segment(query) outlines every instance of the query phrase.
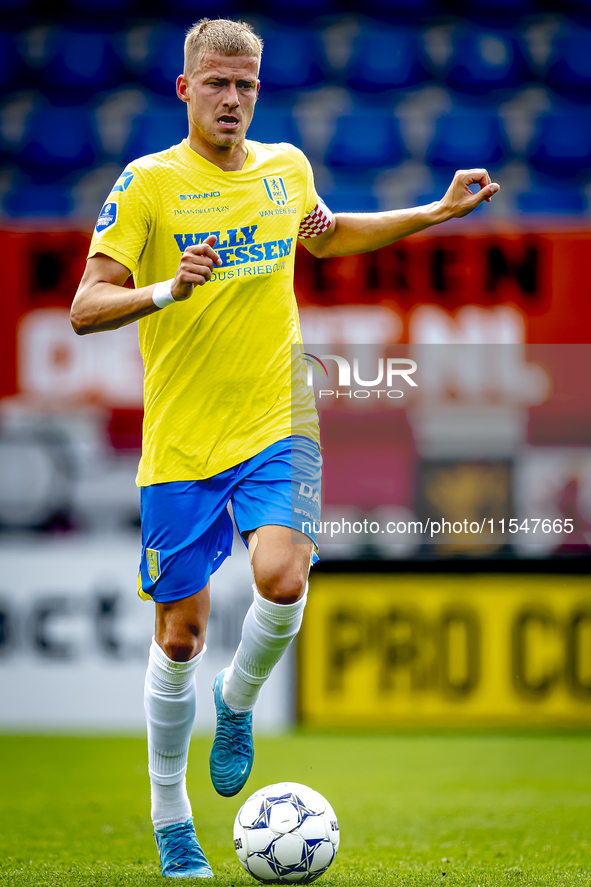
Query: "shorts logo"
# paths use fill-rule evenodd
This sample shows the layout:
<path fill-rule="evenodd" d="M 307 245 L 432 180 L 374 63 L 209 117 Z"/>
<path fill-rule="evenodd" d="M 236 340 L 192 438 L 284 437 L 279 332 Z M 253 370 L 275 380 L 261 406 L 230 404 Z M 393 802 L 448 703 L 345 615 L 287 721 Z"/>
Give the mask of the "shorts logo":
<path fill-rule="evenodd" d="M 96 225 L 96 230 L 98 234 L 115 224 L 117 217 L 117 203 L 113 202 L 108 202 L 103 206 Z"/>
<path fill-rule="evenodd" d="M 310 486 L 304 483 L 300 483 L 299 493 L 300 497 L 306 498 L 320 505 L 320 497 L 318 491 L 316 491 Z"/>
<path fill-rule="evenodd" d="M 152 549 L 146 549 L 146 553 L 148 572 L 150 578 L 152 582 L 156 582 L 160 578 L 161 572 L 160 551 Z"/>
<path fill-rule="evenodd" d="M 285 205 L 288 200 L 286 189 L 282 177 L 275 176 L 263 178 L 264 185 L 268 196 L 271 201 L 280 207 Z"/>

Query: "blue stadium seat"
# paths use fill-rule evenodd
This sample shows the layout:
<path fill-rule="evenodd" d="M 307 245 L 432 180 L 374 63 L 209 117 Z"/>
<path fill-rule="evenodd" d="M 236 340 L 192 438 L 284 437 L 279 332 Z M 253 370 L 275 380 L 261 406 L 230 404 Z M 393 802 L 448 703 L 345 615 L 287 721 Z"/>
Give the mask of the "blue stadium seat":
<path fill-rule="evenodd" d="M 500 89 L 510 90 L 521 86 L 533 76 L 527 64 L 525 56 L 518 39 L 510 33 L 499 31 L 478 31 L 462 28 L 454 34 L 452 54 L 447 64 L 446 81 L 450 87 L 460 92 L 477 95 Z"/>
<path fill-rule="evenodd" d="M 355 39 L 347 73 L 347 82 L 352 88 L 365 92 L 374 92 L 397 88 L 409 88 L 417 85 L 428 77 L 417 35 L 408 28 L 383 28 L 379 30 L 364 31 Z"/>
<path fill-rule="evenodd" d="M 562 0 L 561 7 L 561 11 L 571 19 L 587 26 L 591 23 L 591 0 Z"/>
<path fill-rule="evenodd" d="M 131 130 L 130 137 L 123 153 L 123 163 L 128 163 L 137 158 L 149 154 L 165 150 L 173 145 L 180 143 L 188 134 L 188 126 L 186 110 L 179 104 L 178 109 L 160 108 L 153 108 L 134 119 Z"/>
<path fill-rule="evenodd" d="M 556 179 L 566 180 L 591 173 L 591 111 L 582 110 L 577 112 L 569 111 L 543 114 L 538 118 L 534 135 L 528 147 L 528 158 L 531 165 L 537 170 Z"/>
<path fill-rule="evenodd" d="M 0 12 L 17 12 L 21 13 L 27 11 L 32 4 L 32 0 L 0 0 Z"/>
<path fill-rule="evenodd" d="M 463 110 L 454 112 L 437 119 L 435 133 L 427 153 L 426 162 L 436 169 L 452 171 L 460 168 L 493 167 L 507 159 L 510 152 L 500 119 L 493 113 L 475 110 L 471 111 Z"/>
<path fill-rule="evenodd" d="M 247 132 L 247 138 L 264 143 L 270 143 L 287 142 L 301 148 L 301 141 L 298 129 L 291 113 L 283 108 L 271 107 L 257 107 L 250 126 Z"/>
<path fill-rule="evenodd" d="M 99 152 L 98 139 L 91 114 L 86 109 L 75 107 L 70 108 L 44 108 L 31 113 L 27 119 L 19 160 L 20 165 L 37 181 L 56 181 L 74 171 L 90 167 L 95 161 Z"/>
<path fill-rule="evenodd" d="M 0 89 L 6 91 L 14 86 L 18 86 L 19 76 L 23 67 L 22 61 L 16 49 L 15 40 L 14 36 L 9 33 L 0 31 Z"/>
<path fill-rule="evenodd" d="M 381 20 L 411 23 L 415 21 L 420 24 L 425 17 L 439 12 L 437 0 L 367 0 L 363 10 L 373 18 Z"/>
<path fill-rule="evenodd" d="M 167 0 L 167 9 L 171 11 L 177 11 L 188 15 L 190 23 L 205 16 L 213 18 L 232 16 L 236 13 L 236 4 L 235 0 L 200 0 L 197 7 L 194 0 Z"/>
<path fill-rule="evenodd" d="M 311 87 L 320 82 L 322 75 L 321 63 L 322 51 L 317 35 L 311 31 L 279 28 L 268 33 L 262 32 L 265 43 L 260 72 L 261 88 L 264 92 L 293 89 L 303 89 Z"/>
<path fill-rule="evenodd" d="M 351 114 L 343 116 L 338 119 L 335 132 L 326 152 L 326 162 L 335 169 L 342 169 L 363 174 L 371 173 L 378 168 L 395 167 L 408 156 L 407 152 L 403 143 L 398 122 L 394 116 L 382 110 L 368 109 L 360 109 Z"/>
<path fill-rule="evenodd" d="M 81 95 L 88 99 L 88 90 L 110 89 L 120 82 L 123 70 L 119 57 L 113 47 L 113 39 L 111 35 L 78 30 L 55 29 L 48 38 L 43 66 L 40 73 L 42 78 L 41 85 L 60 101 L 70 102 Z"/>
<path fill-rule="evenodd" d="M 176 80 L 183 70 L 183 59 L 184 33 L 182 29 L 163 26 L 154 30 L 149 39 L 148 54 L 141 67 L 139 78 L 144 85 L 155 92 L 169 96 L 175 96 Z"/>
<path fill-rule="evenodd" d="M 504 28 L 514 26 L 522 16 L 538 12 L 540 5 L 536 0 L 479 0 L 478 4 L 470 0 L 456 0 L 455 7 L 455 12 L 460 14 L 472 21 Z"/>
<path fill-rule="evenodd" d="M 4 197 L 3 206 L 4 212 L 13 217 L 31 217 L 35 216 L 58 217 L 69 214 L 74 209 L 74 204 L 70 189 L 61 187 L 25 185 L 21 187 L 14 187 Z"/>
<path fill-rule="evenodd" d="M 134 0 L 68 0 L 68 5 L 73 12 L 100 12 L 104 13 L 111 12 L 124 13 L 130 10 L 134 4 Z"/>
<path fill-rule="evenodd" d="M 342 6 L 338 0 L 282 0 L 281 4 L 273 0 L 259 0 L 258 5 L 262 12 L 274 21 L 285 23 L 299 27 L 303 22 L 307 22 L 316 17 L 342 12 Z"/>
<path fill-rule="evenodd" d="M 591 92 L 591 30 L 579 29 L 560 33 L 555 37 L 546 72 L 546 83 L 558 92 L 570 98 L 588 103 Z"/>
<path fill-rule="evenodd" d="M 588 201 L 584 190 L 573 188 L 536 188 L 517 195 L 517 205 L 520 212 L 525 213 L 550 214 L 577 214 L 586 213 L 588 206 Z"/>
<path fill-rule="evenodd" d="M 350 212 L 376 212 L 379 208 L 378 199 L 372 192 L 370 187 L 363 188 L 359 187 L 358 188 L 345 186 L 332 191 L 330 194 L 322 195 L 327 205 L 333 213 Z"/>

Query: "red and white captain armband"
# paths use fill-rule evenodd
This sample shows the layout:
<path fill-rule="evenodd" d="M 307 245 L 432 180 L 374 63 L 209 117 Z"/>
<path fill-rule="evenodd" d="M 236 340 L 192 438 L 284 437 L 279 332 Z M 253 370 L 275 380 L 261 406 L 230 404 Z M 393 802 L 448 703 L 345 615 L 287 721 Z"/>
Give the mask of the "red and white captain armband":
<path fill-rule="evenodd" d="M 334 215 L 322 200 L 318 197 L 318 201 L 313 211 L 306 216 L 300 224 L 298 236 L 300 240 L 312 238 L 320 235 L 326 232 L 330 228 L 334 221 Z"/>
<path fill-rule="evenodd" d="M 156 283 L 153 290 L 152 299 L 155 305 L 160 309 L 175 303 L 177 301 L 172 297 L 171 289 L 174 278 L 169 280 Z"/>

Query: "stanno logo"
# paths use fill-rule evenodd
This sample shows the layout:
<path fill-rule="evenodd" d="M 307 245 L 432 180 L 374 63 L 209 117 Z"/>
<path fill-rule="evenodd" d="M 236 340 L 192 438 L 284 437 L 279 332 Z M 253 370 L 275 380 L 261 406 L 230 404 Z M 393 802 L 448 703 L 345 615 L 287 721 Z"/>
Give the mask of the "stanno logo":
<path fill-rule="evenodd" d="M 183 194 L 179 195 L 181 200 L 195 200 L 211 198 L 220 196 L 220 191 L 213 191 L 211 192 L 205 192 L 197 194 Z"/>

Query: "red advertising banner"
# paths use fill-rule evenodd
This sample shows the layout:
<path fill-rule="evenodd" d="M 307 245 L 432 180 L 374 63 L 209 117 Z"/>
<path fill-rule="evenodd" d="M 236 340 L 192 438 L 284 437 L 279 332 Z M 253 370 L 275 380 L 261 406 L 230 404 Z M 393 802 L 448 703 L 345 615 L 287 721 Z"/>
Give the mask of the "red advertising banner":
<path fill-rule="evenodd" d="M 591 246 L 591 233 L 581 231 L 524 233 L 469 233 L 440 235 L 435 229 L 372 253 L 319 261 L 301 249 L 296 266 L 296 291 L 305 319 L 311 328 L 322 326 L 317 334 L 303 336 L 309 341 L 347 341 L 347 317 L 355 327 L 355 313 L 350 310 L 358 305 L 382 307 L 382 314 L 376 313 L 376 324 L 390 335 L 378 341 L 424 343 L 435 340 L 460 343 L 518 341 L 533 343 L 582 343 L 588 341 L 591 327 L 591 280 L 584 261 Z M 334 312 L 332 322 L 321 309 L 344 307 Z M 511 309 L 504 313 L 497 310 L 502 307 Z M 362 344 L 365 339 L 348 339 Z"/>
<path fill-rule="evenodd" d="M 470 232 L 464 225 L 462 233 L 441 235 L 438 228 L 372 253 L 319 261 L 300 246 L 296 263 L 296 292 L 301 309 L 304 337 L 307 342 L 404 343 L 579 343 L 587 341 L 591 327 L 591 282 L 585 260 L 591 245 L 591 234 L 583 231 L 522 233 Z M 0 332 L 0 397 L 22 394 L 58 399 L 87 398 L 116 408 L 141 406 L 141 370 L 134 343 L 135 333 L 125 329 L 99 338 L 102 344 L 82 347 L 70 333 L 67 312 L 84 268 L 90 233 L 83 231 L 28 231 L 0 230 L 0 258 L 3 270 L 3 323 Z"/>
<path fill-rule="evenodd" d="M 314 354 L 333 353 L 315 343 L 374 347 L 362 368 L 363 378 L 373 378 L 373 358 L 383 354 L 382 346 L 414 347 L 449 346 L 509 346 L 527 376 L 538 365 L 549 380 L 548 391 L 516 406 L 505 403 L 514 383 L 496 367 L 477 364 L 487 351 L 477 347 L 469 376 L 486 405 L 478 422 L 469 387 L 462 389 L 456 367 L 443 363 L 436 372 L 458 390 L 447 397 L 446 416 L 398 402 L 385 409 L 368 401 L 318 400 L 325 465 L 323 504 L 327 517 L 382 515 L 387 521 L 438 520 L 437 496 L 444 494 L 466 521 L 478 514 L 498 522 L 525 517 L 573 520 L 574 534 L 540 538 L 540 554 L 550 554 L 566 544 L 591 550 L 591 430 L 587 389 L 587 355 L 575 348 L 536 352 L 536 347 L 554 343 L 570 346 L 587 342 L 591 331 L 591 285 L 585 259 L 591 244 L 591 234 L 580 230 L 523 232 L 457 224 L 449 235 L 436 228 L 371 254 L 319 261 L 300 246 L 296 263 L 296 289 L 306 350 Z M 85 265 L 90 233 L 84 231 L 0 230 L 0 254 L 3 270 L 3 322 L 0 328 L 0 418 L 6 447 L 11 446 L 22 462 L 28 444 L 47 456 L 47 502 L 20 523 L 43 524 L 41 515 L 72 509 L 71 477 L 85 477 L 116 454 L 135 463 L 141 438 L 142 402 L 142 367 L 135 325 L 88 337 L 76 337 L 69 323 L 69 307 Z M 342 540 L 348 552 L 368 545 L 388 556 L 416 556 L 424 541 L 400 532 L 394 537 Z M 516 554 L 531 550 L 532 535 L 524 531 L 507 539 Z M 66 465 L 66 449 L 70 462 L 57 497 L 53 464 Z M 458 537 L 453 544 L 478 557 L 479 541 Z M 15 523 L 14 493 L 0 514 L 0 523 Z M 114 490 L 121 489 L 114 470 L 124 463 L 112 461 Z M 31 478 L 33 450 L 22 479 Z M 472 423 L 464 435 L 461 424 L 468 415 Z M 92 501 L 87 489 L 77 499 Z M 474 439 L 473 449 L 458 444 Z M 430 539 L 431 550 L 444 540 Z M 440 547 L 449 553 L 452 539 Z"/>

